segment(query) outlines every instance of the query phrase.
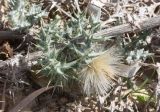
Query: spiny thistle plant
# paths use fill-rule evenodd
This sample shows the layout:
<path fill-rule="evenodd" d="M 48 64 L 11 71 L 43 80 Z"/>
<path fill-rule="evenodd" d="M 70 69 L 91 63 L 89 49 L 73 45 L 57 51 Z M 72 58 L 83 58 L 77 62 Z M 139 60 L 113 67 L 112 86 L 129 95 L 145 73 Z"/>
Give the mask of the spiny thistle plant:
<path fill-rule="evenodd" d="M 148 44 L 146 40 L 148 35 L 150 35 L 150 32 L 149 31 L 145 31 L 141 33 L 137 36 L 130 40 L 132 42 L 126 42 L 124 39 L 123 42 L 125 51 L 126 59 L 127 63 L 131 64 L 132 63 L 139 60 L 143 61 L 147 59 L 149 57 L 153 56 L 154 54 L 149 52 L 149 50 L 145 49 Z"/>
<path fill-rule="evenodd" d="M 13 30 L 22 29 L 30 28 L 32 26 L 40 19 L 41 19 L 42 16 L 46 16 L 47 13 L 46 12 L 41 10 L 42 6 L 42 4 L 37 4 L 39 5 L 32 3 L 30 3 L 29 0 L 9 0 L 9 2 L 11 10 L 9 13 L 9 18 L 8 18 L 11 23 L 12 27 Z"/>
<path fill-rule="evenodd" d="M 89 63 L 93 57 L 100 55 L 103 52 L 102 49 L 99 52 L 95 50 L 95 46 L 98 45 L 96 37 L 95 36 L 94 40 L 92 34 L 99 30 L 100 30 L 100 25 L 99 23 L 95 23 L 93 18 L 87 17 L 84 13 L 83 14 L 79 14 L 75 15 L 75 17 L 70 19 L 67 21 L 62 26 L 61 22 L 61 19 L 57 17 L 48 24 L 45 24 L 41 29 L 40 33 L 38 34 L 40 42 L 37 45 L 38 48 L 43 51 L 43 55 L 40 61 L 40 63 L 42 66 L 42 71 L 47 73 L 44 73 L 48 75 L 49 75 L 51 79 L 58 82 L 60 80 L 64 79 L 68 80 L 71 78 L 78 78 L 77 75 L 78 69 L 82 69 L 82 66 Z"/>
<path fill-rule="evenodd" d="M 39 41 L 37 44 L 38 48 L 43 51 L 43 55 L 39 61 L 39 63 L 42 67 L 41 72 L 50 78 L 50 82 L 51 81 L 55 84 L 61 84 L 65 85 L 65 82 L 69 82 L 73 79 L 79 81 L 83 86 L 84 92 L 88 95 L 95 93 L 99 95 L 105 95 L 112 86 L 113 82 L 116 81 L 116 76 L 119 75 L 123 76 L 123 74 L 127 70 L 126 66 L 125 69 L 118 66 L 122 66 L 121 61 L 121 55 L 120 57 L 117 49 L 115 48 L 108 49 L 104 44 L 105 36 L 99 36 L 95 37 L 93 34 L 101 29 L 100 21 L 95 20 L 97 19 L 86 15 L 85 13 L 77 13 L 73 17 L 66 21 L 62 22 L 61 18 L 56 18 L 49 23 L 50 24 L 45 24 L 41 27 L 41 31 L 38 35 Z"/>

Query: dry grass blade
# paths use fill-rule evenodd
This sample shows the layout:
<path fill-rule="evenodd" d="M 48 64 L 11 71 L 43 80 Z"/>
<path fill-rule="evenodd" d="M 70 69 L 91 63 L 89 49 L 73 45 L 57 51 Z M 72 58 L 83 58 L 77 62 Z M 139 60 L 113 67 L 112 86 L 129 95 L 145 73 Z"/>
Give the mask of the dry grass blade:
<path fill-rule="evenodd" d="M 51 89 L 55 87 L 53 86 L 49 86 L 51 87 L 45 87 L 37 90 L 32 93 L 25 98 L 20 102 L 17 104 L 19 105 L 17 105 L 10 110 L 9 112 L 18 112 L 22 110 L 24 108 L 30 103 L 38 96 L 46 91 Z"/>
<path fill-rule="evenodd" d="M 4 83 L 2 98 L 2 106 L 1 110 L 4 111 L 5 109 L 6 104 L 5 97 L 6 84 L 6 80 Z"/>
<path fill-rule="evenodd" d="M 0 31 L 0 40 L 12 39 L 10 40 L 15 39 L 23 39 L 21 38 L 25 35 L 17 33 L 13 31 Z"/>
<path fill-rule="evenodd" d="M 158 66 L 157 72 L 158 76 L 158 83 L 156 88 L 156 92 L 157 102 L 157 112 L 159 112 L 160 110 L 160 63 L 155 64 Z"/>

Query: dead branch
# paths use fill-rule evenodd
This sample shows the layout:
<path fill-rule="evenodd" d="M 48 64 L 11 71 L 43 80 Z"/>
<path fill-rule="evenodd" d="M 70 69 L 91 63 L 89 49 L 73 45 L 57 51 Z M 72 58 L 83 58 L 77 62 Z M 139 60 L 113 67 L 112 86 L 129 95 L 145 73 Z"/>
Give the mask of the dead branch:
<path fill-rule="evenodd" d="M 5 40 L 12 39 L 10 40 L 16 39 L 20 39 L 25 35 L 17 33 L 13 31 L 0 31 L 0 40 Z"/>
<path fill-rule="evenodd" d="M 41 51 L 36 51 L 38 52 L 30 53 L 28 55 L 24 56 L 20 56 L 19 59 L 20 63 L 19 61 L 20 65 L 18 66 L 22 66 L 19 68 L 24 69 L 28 69 L 28 66 L 32 66 L 34 64 L 29 62 L 37 61 L 37 59 L 41 57 L 43 52 Z M 17 56 L 15 56 L 10 59 L 4 61 L 0 61 L 0 73 L 2 73 L 2 74 L 8 71 L 8 69 L 11 69 L 9 67 L 13 60 L 17 60 Z M 27 62 L 29 63 L 26 63 Z"/>
<path fill-rule="evenodd" d="M 105 29 L 94 34 L 93 36 L 103 36 L 101 35 L 109 36 L 113 36 L 120 35 L 125 33 L 134 32 L 132 31 L 137 32 L 138 32 L 149 29 L 159 26 L 160 26 L 160 16 L 156 16 L 158 17 L 154 17 L 140 22 L 136 22 L 134 23 L 138 23 L 140 27 L 140 28 L 137 27 L 129 23 L 128 24 L 124 24 L 117 26 L 111 28 Z"/>

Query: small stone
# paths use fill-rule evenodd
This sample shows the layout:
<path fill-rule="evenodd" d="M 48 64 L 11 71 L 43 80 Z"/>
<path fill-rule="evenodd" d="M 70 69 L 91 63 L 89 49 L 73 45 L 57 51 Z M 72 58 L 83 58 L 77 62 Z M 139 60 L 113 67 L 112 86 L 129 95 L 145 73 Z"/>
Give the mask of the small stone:
<path fill-rule="evenodd" d="M 88 103 L 89 99 L 88 97 L 85 97 L 84 101 L 87 103 Z"/>
<path fill-rule="evenodd" d="M 115 99 L 115 103 L 117 103 L 119 101 L 117 96 Z"/>

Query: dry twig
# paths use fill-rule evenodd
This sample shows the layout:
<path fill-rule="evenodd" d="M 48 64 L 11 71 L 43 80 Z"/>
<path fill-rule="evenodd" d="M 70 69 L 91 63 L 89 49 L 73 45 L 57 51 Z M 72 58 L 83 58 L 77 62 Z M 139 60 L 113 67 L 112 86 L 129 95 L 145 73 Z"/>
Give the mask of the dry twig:
<path fill-rule="evenodd" d="M 155 17 L 145 20 L 141 22 L 139 22 L 139 25 L 141 29 L 140 29 L 137 27 L 132 27 L 134 26 L 129 23 L 128 24 L 124 24 L 117 26 L 111 28 L 105 29 L 94 34 L 94 36 L 103 36 L 101 35 L 110 36 L 114 36 L 126 33 L 133 32 L 133 31 L 137 32 L 150 29 L 155 27 L 160 26 L 160 16 L 156 16 L 158 17 Z"/>

